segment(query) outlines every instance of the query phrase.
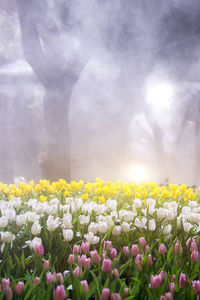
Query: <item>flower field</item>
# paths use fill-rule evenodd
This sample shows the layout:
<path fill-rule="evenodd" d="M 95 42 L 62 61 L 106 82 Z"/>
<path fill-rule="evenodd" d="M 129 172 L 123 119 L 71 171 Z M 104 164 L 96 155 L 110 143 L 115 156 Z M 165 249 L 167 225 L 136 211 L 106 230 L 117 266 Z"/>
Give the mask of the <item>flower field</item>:
<path fill-rule="evenodd" d="M 200 242 L 200 194 L 198 189 L 189 188 L 185 185 L 174 185 L 160 186 L 155 183 L 147 182 L 142 184 L 116 182 L 105 182 L 99 178 L 94 183 L 75 182 L 67 183 L 64 179 L 52 183 L 42 179 L 38 185 L 31 181 L 27 184 L 21 183 L 17 186 L 13 184 L 7 185 L 0 182 L 0 228 L 1 232 L 0 251 L 0 299 L 52 299 L 56 300 L 73 299 L 96 299 L 100 300 L 131 299 L 199 299 L 200 291 L 200 260 L 199 256 Z"/>

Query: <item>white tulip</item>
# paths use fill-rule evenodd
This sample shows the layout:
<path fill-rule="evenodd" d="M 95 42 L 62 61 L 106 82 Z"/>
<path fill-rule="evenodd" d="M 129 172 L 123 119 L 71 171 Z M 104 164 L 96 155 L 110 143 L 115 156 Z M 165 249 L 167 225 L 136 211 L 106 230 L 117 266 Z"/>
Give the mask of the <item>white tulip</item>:
<path fill-rule="evenodd" d="M 98 224 L 94 222 L 90 223 L 90 224 L 88 228 L 88 232 L 92 232 L 93 234 L 97 234 L 98 230 Z"/>
<path fill-rule="evenodd" d="M 182 208 L 182 214 L 189 214 L 191 211 L 191 207 L 186 206 Z"/>
<path fill-rule="evenodd" d="M 10 243 L 15 239 L 15 235 L 7 231 L 5 232 L 1 232 L 1 239 L 3 242 Z"/>
<path fill-rule="evenodd" d="M 71 241 L 73 238 L 74 234 L 72 230 L 70 229 L 65 229 L 67 230 L 63 230 L 63 236 L 65 241 Z"/>
<path fill-rule="evenodd" d="M 141 221 L 139 218 L 136 218 L 134 222 L 135 226 L 141 229 L 143 228 L 147 228 L 146 227 L 147 218 L 144 217 L 144 219 L 143 217 Z"/>
<path fill-rule="evenodd" d="M 59 218 L 54 219 L 53 216 L 49 216 L 46 223 L 47 225 L 48 232 L 49 231 L 55 231 L 55 230 L 59 225 Z"/>
<path fill-rule="evenodd" d="M 190 199 L 189 203 L 189 207 L 194 208 L 196 208 L 198 206 L 198 202 L 196 201 L 191 201 Z"/>
<path fill-rule="evenodd" d="M 159 208 L 157 211 L 157 215 L 160 220 L 162 220 L 162 219 L 166 218 L 168 211 L 167 209 L 163 208 Z"/>
<path fill-rule="evenodd" d="M 122 222 L 121 227 L 122 232 L 126 233 L 130 231 L 130 224 L 126 222 Z"/>
<path fill-rule="evenodd" d="M 45 210 L 48 215 L 56 215 L 57 213 L 58 206 L 55 204 L 53 205 L 47 205 Z"/>
<path fill-rule="evenodd" d="M 192 227 L 193 229 L 193 225 L 191 223 L 187 222 L 185 223 L 183 223 L 184 231 L 188 233 L 191 229 Z"/>
<path fill-rule="evenodd" d="M 85 225 L 89 223 L 90 219 L 90 216 L 88 215 L 89 216 L 81 215 L 80 214 L 79 219 L 81 225 Z"/>
<path fill-rule="evenodd" d="M 42 228 L 38 221 L 37 221 L 34 223 L 33 224 L 31 228 L 31 231 L 33 235 L 37 235 L 41 233 L 41 228 Z"/>
<path fill-rule="evenodd" d="M 105 216 L 104 220 L 107 224 L 108 227 L 110 227 L 114 225 L 114 222 L 111 215 L 106 215 L 108 216 Z"/>
<path fill-rule="evenodd" d="M 39 215 L 38 215 L 34 212 L 28 212 L 27 215 L 28 221 L 33 223 L 37 221 L 39 219 Z"/>
<path fill-rule="evenodd" d="M 154 219 L 150 219 L 149 221 L 148 228 L 150 231 L 154 231 L 156 228 L 156 223 Z"/>
<path fill-rule="evenodd" d="M 72 215 L 69 213 L 65 214 L 63 216 L 63 223 L 65 226 L 65 228 L 70 229 L 72 226 Z"/>
<path fill-rule="evenodd" d="M 133 200 L 133 203 L 136 208 L 141 208 L 142 207 L 142 203 L 141 199 L 137 198 Z"/>
<path fill-rule="evenodd" d="M 14 209 L 10 208 L 9 208 L 4 211 L 4 215 L 10 220 L 15 220 L 16 216 L 16 213 Z"/>
<path fill-rule="evenodd" d="M 106 203 L 107 208 L 111 210 L 112 211 L 116 211 L 117 209 L 117 201 L 115 200 L 109 199 L 111 200 L 107 200 Z"/>
<path fill-rule="evenodd" d="M 8 217 L 4 216 L 0 217 L 0 228 L 5 228 L 7 226 L 8 222 Z"/>
<path fill-rule="evenodd" d="M 107 231 L 108 227 L 106 222 L 100 221 L 98 224 L 98 231 L 101 233 L 105 233 Z"/>
<path fill-rule="evenodd" d="M 76 197 L 74 200 L 73 205 L 74 203 L 74 210 L 76 211 L 80 209 L 83 203 L 82 200 L 82 198 L 80 198 Z"/>
<path fill-rule="evenodd" d="M 20 206 L 22 204 L 21 197 L 16 197 L 12 198 L 13 199 L 9 202 L 14 206 L 12 207 L 16 207 L 15 208 Z"/>
<path fill-rule="evenodd" d="M 171 232 L 172 228 L 171 224 L 166 225 L 163 229 L 163 234 L 165 235 L 169 235 Z"/>
<path fill-rule="evenodd" d="M 88 232 L 90 233 L 84 235 L 85 239 L 89 242 L 89 244 L 93 245 L 98 243 L 99 241 L 99 237 L 94 235 L 92 232 Z"/>
<path fill-rule="evenodd" d="M 116 211 L 111 212 L 110 214 L 114 219 L 115 221 L 118 220 L 118 212 Z"/>
<path fill-rule="evenodd" d="M 26 241 L 25 243 L 29 245 L 29 247 L 34 249 L 35 250 L 37 244 L 42 244 L 42 242 L 41 238 L 36 237 L 31 241 Z"/>
<path fill-rule="evenodd" d="M 16 222 L 17 226 L 21 227 L 23 225 L 26 223 L 26 215 L 24 214 L 19 214 L 21 215 L 17 215 L 16 218 Z"/>
<path fill-rule="evenodd" d="M 58 198 L 54 198 L 50 200 L 49 205 L 52 206 L 54 205 L 58 206 L 59 204 L 59 199 Z"/>
<path fill-rule="evenodd" d="M 121 234 L 121 226 L 118 225 L 114 226 L 114 227 L 112 231 L 112 234 L 115 236 L 120 236 Z"/>
<path fill-rule="evenodd" d="M 146 205 L 148 209 L 149 214 L 153 214 L 155 212 L 155 208 L 156 202 L 155 200 L 151 198 L 147 198 L 146 201 Z"/>

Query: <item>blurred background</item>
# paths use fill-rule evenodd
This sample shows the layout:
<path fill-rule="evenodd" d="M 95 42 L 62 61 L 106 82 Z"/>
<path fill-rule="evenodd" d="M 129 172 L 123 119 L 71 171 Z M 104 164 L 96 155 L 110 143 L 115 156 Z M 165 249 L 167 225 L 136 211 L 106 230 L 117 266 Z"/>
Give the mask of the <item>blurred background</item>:
<path fill-rule="evenodd" d="M 62 178 L 69 180 L 95 180 L 97 176 L 107 180 L 133 180 L 137 182 L 149 180 L 165 183 L 171 182 L 191 185 L 200 183 L 200 7 L 200 0 L 108 0 L 0 0 L 0 181 L 11 184 L 16 177 L 24 176 L 25 180 L 46 178 L 52 181 Z"/>

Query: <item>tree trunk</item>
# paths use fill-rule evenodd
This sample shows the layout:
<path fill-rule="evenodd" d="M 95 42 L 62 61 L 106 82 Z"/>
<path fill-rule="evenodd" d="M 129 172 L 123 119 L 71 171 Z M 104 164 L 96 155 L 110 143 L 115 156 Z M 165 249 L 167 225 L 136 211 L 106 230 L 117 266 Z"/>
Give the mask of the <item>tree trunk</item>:
<path fill-rule="evenodd" d="M 39 160 L 42 172 L 42 177 L 50 180 L 51 181 L 55 181 L 61 178 L 68 180 L 70 180 L 70 143 L 69 120 L 69 106 L 72 88 L 72 87 L 64 91 L 62 87 L 55 89 L 47 89 L 43 101 L 43 120 L 44 124 L 43 129 L 44 130 L 43 137 L 42 145 L 43 149 L 39 156 Z"/>

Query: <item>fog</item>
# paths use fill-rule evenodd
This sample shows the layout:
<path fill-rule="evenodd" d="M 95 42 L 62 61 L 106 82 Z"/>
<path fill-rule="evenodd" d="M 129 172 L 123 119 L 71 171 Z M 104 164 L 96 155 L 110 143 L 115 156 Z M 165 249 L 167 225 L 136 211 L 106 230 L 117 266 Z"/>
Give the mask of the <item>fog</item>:
<path fill-rule="evenodd" d="M 0 161 L 0 181 L 10 183 L 22 175 L 26 180 L 46 178 L 52 181 L 62 177 L 68 180 L 88 180 L 93 181 L 98 177 L 108 180 L 133 180 L 137 182 L 149 180 L 165 183 L 169 182 L 192 185 L 200 183 L 200 60 L 200 2 L 196 0 L 155 0 L 151 1 L 145 0 L 56 0 L 0 0 Z"/>

